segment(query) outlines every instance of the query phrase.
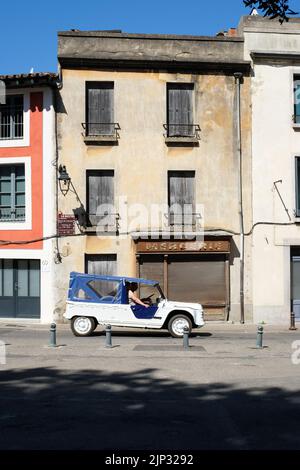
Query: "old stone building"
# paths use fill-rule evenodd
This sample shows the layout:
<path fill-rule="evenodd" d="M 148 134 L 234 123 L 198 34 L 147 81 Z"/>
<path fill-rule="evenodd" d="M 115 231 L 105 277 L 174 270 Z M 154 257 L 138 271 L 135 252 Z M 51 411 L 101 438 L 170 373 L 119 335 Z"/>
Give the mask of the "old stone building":
<path fill-rule="evenodd" d="M 61 319 L 64 311 L 70 271 L 128 275 L 158 279 L 169 299 L 201 302 L 205 308 L 206 320 L 252 320 L 251 261 L 251 238 L 243 235 L 252 228 L 251 195 L 251 140 L 250 61 L 244 58 L 244 39 L 233 34 L 207 37 L 131 34 L 114 31 L 72 31 L 59 32 L 58 56 L 61 84 L 58 114 L 58 165 L 61 190 L 57 192 L 60 229 L 64 234 L 64 221 L 70 221 L 75 209 L 78 223 L 75 232 L 81 236 L 60 239 L 55 247 L 59 262 L 56 267 L 56 295 L 55 320 Z"/>

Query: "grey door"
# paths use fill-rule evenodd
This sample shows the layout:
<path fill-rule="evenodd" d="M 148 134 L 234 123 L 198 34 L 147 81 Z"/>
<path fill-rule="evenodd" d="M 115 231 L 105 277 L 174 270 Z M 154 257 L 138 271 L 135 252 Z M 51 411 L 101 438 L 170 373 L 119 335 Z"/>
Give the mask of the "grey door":
<path fill-rule="evenodd" d="M 0 317 L 15 318 L 40 318 L 40 260 L 0 259 Z"/>

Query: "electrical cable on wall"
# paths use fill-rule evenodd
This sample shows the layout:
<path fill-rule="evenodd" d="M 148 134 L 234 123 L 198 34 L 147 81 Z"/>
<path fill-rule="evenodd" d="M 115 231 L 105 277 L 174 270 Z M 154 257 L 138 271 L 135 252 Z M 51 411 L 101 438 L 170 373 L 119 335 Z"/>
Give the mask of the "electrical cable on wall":
<path fill-rule="evenodd" d="M 49 236 L 43 237 L 36 239 L 20 241 L 6 240 L 0 240 L 0 246 L 15 245 L 26 245 L 43 241 L 47 241 L 53 239 L 60 240 L 58 239 L 66 238 L 88 236 L 90 233 L 82 232 L 77 234 L 67 235 L 62 235 L 56 234 Z M 287 226 L 296 225 L 294 222 L 290 223 L 261 222 L 260 222 L 256 222 L 252 227 L 250 231 L 243 234 L 248 237 L 252 235 L 256 227 L 261 226 Z M 224 237 L 227 234 L 238 236 L 241 233 L 222 228 L 213 228 L 208 230 L 203 233 L 209 235 L 210 232 L 225 232 Z M 118 236 L 126 235 L 130 235 L 134 232 L 119 232 Z"/>

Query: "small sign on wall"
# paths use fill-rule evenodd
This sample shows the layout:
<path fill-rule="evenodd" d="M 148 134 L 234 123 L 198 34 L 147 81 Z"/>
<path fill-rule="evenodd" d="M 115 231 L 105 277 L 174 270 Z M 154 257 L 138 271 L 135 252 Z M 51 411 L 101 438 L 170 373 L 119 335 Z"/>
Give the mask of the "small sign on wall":
<path fill-rule="evenodd" d="M 66 214 L 59 213 L 58 216 L 58 236 L 74 235 L 75 233 L 75 216 Z"/>

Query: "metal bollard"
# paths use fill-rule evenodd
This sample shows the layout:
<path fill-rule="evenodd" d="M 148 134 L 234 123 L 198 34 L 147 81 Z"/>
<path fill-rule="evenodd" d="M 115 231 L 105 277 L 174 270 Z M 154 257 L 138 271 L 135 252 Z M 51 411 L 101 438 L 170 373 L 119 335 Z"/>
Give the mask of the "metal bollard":
<path fill-rule="evenodd" d="M 106 337 L 105 347 L 108 348 L 112 348 L 112 338 L 111 325 L 106 325 L 105 329 Z"/>
<path fill-rule="evenodd" d="M 183 338 L 183 345 L 184 349 L 189 349 L 189 329 L 188 327 L 184 327 Z"/>
<path fill-rule="evenodd" d="M 257 336 L 257 340 L 256 347 L 260 349 L 264 348 L 263 347 L 263 332 L 264 330 L 263 326 L 258 326 Z"/>
<path fill-rule="evenodd" d="M 54 323 L 52 323 L 50 327 L 50 341 L 49 346 L 52 347 L 56 347 L 56 324 Z"/>
<path fill-rule="evenodd" d="M 290 326 L 289 330 L 293 331 L 297 330 L 295 323 L 295 313 L 293 312 L 291 312 L 290 319 Z"/>

